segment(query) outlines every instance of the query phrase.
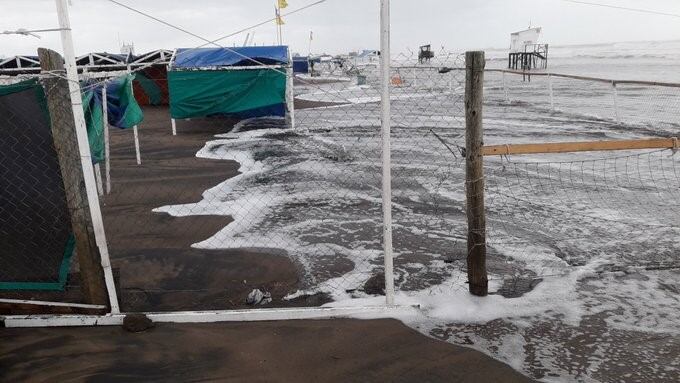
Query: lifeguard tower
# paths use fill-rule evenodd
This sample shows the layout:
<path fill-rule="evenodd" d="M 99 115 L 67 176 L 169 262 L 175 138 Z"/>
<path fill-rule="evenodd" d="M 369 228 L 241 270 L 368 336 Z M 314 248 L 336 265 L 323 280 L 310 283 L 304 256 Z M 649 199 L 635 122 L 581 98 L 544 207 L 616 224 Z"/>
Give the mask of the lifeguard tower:
<path fill-rule="evenodd" d="M 511 34 L 511 45 L 508 60 L 508 69 L 527 71 L 535 69 L 546 69 L 548 64 L 548 44 L 540 44 L 539 39 L 542 32 L 542 27 L 533 27 L 517 32 Z"/>

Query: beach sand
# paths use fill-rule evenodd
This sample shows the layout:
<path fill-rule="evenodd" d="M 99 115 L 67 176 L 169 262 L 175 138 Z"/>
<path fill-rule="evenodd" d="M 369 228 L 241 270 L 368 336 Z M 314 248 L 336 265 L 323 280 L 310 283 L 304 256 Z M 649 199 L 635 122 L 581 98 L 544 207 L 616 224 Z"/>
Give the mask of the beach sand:
<path fill-rule="evenodd" d="M 339 320 L 203 324 L 162 324 L 146 333 L 130 334 L 119 327 L 24 329 L 0 329 L 0 381 L 110 381 L 186 381 L 190 380 L 241 381 L 324 381 L 480 382 L 485 381 L 523 382 L 529 380 L 509 367 L 479 352 L 429 338 L 395 320 Z M 113 266 L 119 271 L 119 290 L 123 311 L 148 310 L 228 309 L 244 307 L 245 296 L 253 288 L 264 288 L 272 293 L 274 300 L 270 306 L 318 305 L 324 302 L 323 296 L 288 302 L 281 297 L 297 288 L 298 267 L 284 255 L 238 250 L 206 250 L 190 248 L 191 244 L 210 236 L 231 221 L 227 216 L 195 216 L 180 218 L 150 212 L 163 204 L 197 202 L 203 191 L 237 174 L 238 164 L 232 161 L 200 159 L 194 154 L 215 134 L 224 132 L 229 127 L 192 121 L 178 123 L 179 136 L 172 137 L 167 108 L 146 108 L 140 135 L 143 166 L 136 165 L 131 131 L 111 131 L 112 194 L 104 198 L 104 214 Z"/>

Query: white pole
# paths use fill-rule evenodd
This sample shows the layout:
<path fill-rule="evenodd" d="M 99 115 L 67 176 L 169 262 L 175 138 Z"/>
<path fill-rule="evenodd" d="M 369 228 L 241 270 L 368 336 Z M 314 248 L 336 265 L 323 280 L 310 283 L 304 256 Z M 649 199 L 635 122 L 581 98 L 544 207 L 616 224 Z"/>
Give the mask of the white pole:
<path fill-rule="evenodd" d="M 508 102 L 509 102 L 508 91 L 507 92 L 506 79 L 506 73 L 504 72 L 502 72 L 502 84 L 504 93 L 505 101 Z"/>
<path fill-rule="evenodd" d="M 102 266 L 104 273 L 112 313 L 116 314 L 120 312 L 109 256 L 99 199 L 97 194 L 91 155 L 88 140 L 77 70 L 67 5 L 67 0 L 55 0 L 57 9 L 62 44 L 64 52 L 65 63 L 76 130 L 78 144 L 90 212 L 92 217 L 95 239 L 99 248 Z"/>
<path fill-rule="evenodd" d="M 381 116 L 382 138 L 382 194 L 383 216 L 383 234 L 386 305 L 394 305 L 394 286 L 392 240 L 391 189 L 391 159 L 390 136 L 391 123 L 390 96 L 390 0 L 380 0 L 380 5 L 381 63 Z"/>
<path fill-rule="evenodd" d="M 103 111 L 102 115 L 104 132 L 105 156 L 105 166 L 106 188 L 106 194 L 110 194 L 111 190 L 110 167 L 110 140 L 109 133 L 108 114 L 107 91 L 107 85 L 105 82 L 102 89 L 102 107 Z"/>
<path fill-rule="evenodd" d="M 136 158 L 137 165 L 141 165 L 141 157 L 139 140 L 138 135 L 138 126 L 134 124 L 133 129 L 134 139 Z M 130 82 L 131 92 L 134 98 L 134 89 L 132 81 Z M 131 73 L 131 69 L 129 65 L 128 66 L 128 73 Z"/>
<path fill-rule="evenodd" d="M 553 84 L 551 75 L 548 75 L 548 81 L 550 97 L 551 110 L 554 112 L 554 103 L 553 88 Z"/>
<path fill-rule="evenodd" d="M 98 194 L 100 196 L 104 195 L 103 194 L 102 176 L 101 173 L 100 164 L 98 163 L 94 165 L 96 182 L 97 186 Z"/>
<path fill-rule="evenodd" d="M 417 77 L 415 65 L 413 69 L 412 68 L 413 82 L 413 86 L 416 90 L 418 85 L 417 81 Z"/>
<path fill-rule="evenodd" d="M 141 165 L 141 157 L 139 140 L 138 135 L 138 128 L 136 124 L 133 128 L 134 139 L 136 155 L 136 159 L 137 165 Z"/>
<path fill-rule="evenodd" d="M 616 82 L 612 82 L 613 96 L 614 105 L 615 109 L 615 122 L 620 123 L 619 113 L 618 100 L 618 93 L 617 89 Z"/>
<path fill-rule="evenodd" d="M 176 136 L 177 134 L 176 126 L 176 122 L 174 118 L 171 118 L 172 132 L 173 136 Z"/>
<path fill-rule="evenodd" d="M 292 59 L 289 52 L 289 65 L 286 71 L 286 93 L 285 95 L 287 107 L 286 108 L 286 122 L 289 128 L 294 129 L 295 127 L 294 104 L 294 83 L 293 76 L 294 76 L 292 63 Z"/>

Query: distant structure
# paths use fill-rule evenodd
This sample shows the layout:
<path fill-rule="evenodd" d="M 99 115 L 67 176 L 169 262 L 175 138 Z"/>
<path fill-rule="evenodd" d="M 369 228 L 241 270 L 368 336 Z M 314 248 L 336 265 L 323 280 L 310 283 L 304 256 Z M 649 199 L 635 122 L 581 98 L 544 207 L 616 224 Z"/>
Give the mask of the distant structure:
<path fill-rule="evenodd" d="M 542 32 L 542 27 L 533 27 L 517 32 L 511 34 L 511 43 L 510 52 L 508 58 L 508 69 L 521 70 L 525 71 L 535 69 L 546 69 L 548 64 L 548 44 L 540 44 L 539 39 Z"/>
<path fill-rule="evenodd" d="M 434 58 L 434 52 L 432 52 L 430 43 L 426 45 L 420 46 L 418 57 L 418 60 L 420 64 L 422 64 L 426 62 L 429 62 L 431 58 Z"/>
<path fill-rule="evenodd" d="M 123 43 L 121 46 L 121 54 L 125 55 L 126 56 L 133 56 L 135 55 L 134 50 L 134 43 Z"/>

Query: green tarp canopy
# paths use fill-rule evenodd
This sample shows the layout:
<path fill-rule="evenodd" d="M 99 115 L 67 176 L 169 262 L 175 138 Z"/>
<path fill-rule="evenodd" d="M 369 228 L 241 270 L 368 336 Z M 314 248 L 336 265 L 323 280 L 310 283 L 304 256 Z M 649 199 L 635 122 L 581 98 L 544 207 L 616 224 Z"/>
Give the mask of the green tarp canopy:
<path fill-rule="evenodd" d="M 242 70 L 184 70 L 168 72 L 168 76 L 170 95 L 170 110 L 172 118 L 177 119 L 218 115 L 232 115 L 244 118 L 253 116 L 272 115 L 285 115 L 286 74 L 285 70 L 259 69 L 244 69 Z"/>

